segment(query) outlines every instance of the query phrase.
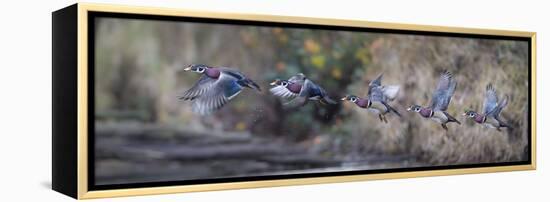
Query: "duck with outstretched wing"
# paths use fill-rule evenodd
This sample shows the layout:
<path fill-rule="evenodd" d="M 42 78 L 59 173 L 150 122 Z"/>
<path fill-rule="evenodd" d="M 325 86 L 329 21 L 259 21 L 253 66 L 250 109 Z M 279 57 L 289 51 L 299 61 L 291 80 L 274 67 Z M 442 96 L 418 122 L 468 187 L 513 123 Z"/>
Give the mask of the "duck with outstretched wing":
<path fill-rule="evenodd" d="M 500 115 L 501 111 L 507 105 L 508 101 L 508 96 L 505 96 L 499 103 L 499 100 L 495 89 L 491 83 L 486 86 L 486 90 L 485 97 L 483 107 L 483 114 L 480 114 L 472 110 L 466 110 L 463 116 L 466 116 L 468 118 L 473 119 L 476 123 L 485 125 L 486 127 L 493 128 L 497 129 L 499 132 L 501 127 L 510 128 L 510 126 L 500 119 Z"/>
<path fill-rule="evenodd" d="M 309 101 L 317 101 L 323 104 L 338 104 L 329 97 L 326 91 L 321 87 L 306 77 L 303 73 L 296 74 L 298 75 L 293 76 L 287 80 L 276 80 L 270 84 L 273 86 L 270 90 L 273 94 L 279 97 L 288 98 L 292 100 L 286 103 L 284 105 L 299 107 L 305 105 Z"/>
<path fill-rule="evenodd" d="M 432 95 L 431 104 L 427 107 L 422 107 L 418 105 L 414 104 L 410 106 L 407 110 L 419 113 L 423 118 L 429 118 L 434 121 L 440 124 L 446 130 L 448 130 L 446 124 L 450 122 L 454 122 L 458 124 L 462 124 L 447 112 L 448 106 L 456 89 L 457 82 L 453 80 L 453 74 L 448 71 L 444 71 L 440 76 L 440 78 L 436 88 Z"/>
<path fill-rule="evenodd" d="M 198 81 L 188 90 L 183 93 L 178 99 L 192 101 L 192 110 L 196 113 L 203 115 L 209 114 L 221 108 L 237 95 L 245 88 L 249 88 L 261 91 L 260 87 L 253 81 L 237 70 L 231 68 L 221 67 L 213 67 L 202 64 L 193 64 L 184 69 L 184 70 L 198 73 L 202 75 Z"/>
<path fill-rule="evenodd" d="M 362 98 L 354 95 L 348 95 L 340 99 L 344 101 L 349 101 L 356 104 L 358 107 L 367 109 L 369 111 L 377 114 L 381 122 L 388 123 L 385 115 L 391 112 L 395 114 L 400 117 L 401 115 L 397 110 L 388 104 L 391 101 L 395 99 L 398 93 L 400 88 L 396 85 L 385 86 L 381 84 L 383 74 L 380 74 L 377 78 L 369 83 L 369 89 L 366 97 Z"/>

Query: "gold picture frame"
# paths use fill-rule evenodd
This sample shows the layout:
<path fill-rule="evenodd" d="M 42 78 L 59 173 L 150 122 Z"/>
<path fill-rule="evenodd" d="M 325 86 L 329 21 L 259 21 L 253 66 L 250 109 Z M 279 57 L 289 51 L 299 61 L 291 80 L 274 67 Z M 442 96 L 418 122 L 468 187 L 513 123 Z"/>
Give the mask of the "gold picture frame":
<path fill-rule="evenodd" d="M 531 32 L 483 29 L 389 23 L 350 20 L 252 14 L 211 12 L 177 9 L 128 6 L 83 3 L 79 3 L 53 13 L 54 48 L 54 119 L 53 136 L 54 148 L 53 189 L 75 198 L 80 199 L 175 193 L 250 188 L 329 183 L 403 178 L 481 173 L 528 170 L 536 170 L 536 32 Z M 88 186 L 89 176 L 88 168 L 89 148 L 88 108 L 89 82 L 88 60 L 90 44 L 88 38 L 89 12 L 102 12 L 166 16 L 255 21 L 264 22 L 291 23 L 369 28 L 426 32 L 432 32 L 520 37 L 530 39 L 531 103 L 530 164 L 516 165 L 436 170 L 412 171 L 335 176 L 261 180 L 187 185 L 178 185 L 137 188 L 127 188 L 103 190 L 90 190 Z M 62 128 L 61 121 L 73 119 L 76 124 L 74 130 Z M 72 64 L 58 55 L 73 51 L 76 57 Z M 75 84 L 71 96 L 65 96 L 61 86 Z M 76 38 L 76 43 L 63 46 L 61 39 L 65 39 L 69 35 Z M 60 77 L 75 77 L 70 81 L 61 81 Z M 66 117 L 67 113 L 62 112 L 74 113 L 74 116 Z M 75 61 L 77 66 L 75 72 L 74 65 Z M 77 106 L 71 109 L 64 108 Z M 75 103 L 67 105 L 67 102 Z"/>

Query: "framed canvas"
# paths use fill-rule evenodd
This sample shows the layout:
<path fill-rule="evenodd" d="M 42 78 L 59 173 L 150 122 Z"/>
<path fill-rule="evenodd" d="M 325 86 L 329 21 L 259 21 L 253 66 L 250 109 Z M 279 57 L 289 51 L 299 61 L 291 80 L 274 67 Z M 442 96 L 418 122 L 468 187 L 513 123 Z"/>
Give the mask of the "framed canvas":
<path fill-rule="evenodd" d="M 524 170 L 535 170 L 535 83 L 535 32 L 446 27 L 314 18 L 227 13 L 79 3 L 53 12 L 53 161 L 52 186 L 54 190 L 78 199 L 321 183 Z"/>

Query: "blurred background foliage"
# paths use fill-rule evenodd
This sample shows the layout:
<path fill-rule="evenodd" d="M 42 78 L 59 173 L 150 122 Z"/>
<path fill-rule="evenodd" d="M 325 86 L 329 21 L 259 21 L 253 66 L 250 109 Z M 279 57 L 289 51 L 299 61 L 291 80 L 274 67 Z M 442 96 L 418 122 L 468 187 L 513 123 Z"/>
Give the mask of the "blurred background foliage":
<path fill-rule="evenodd" d="M 258 137 L 301 145 L 322 156 L 350 161 L 369 155 L 407 155 L 424 165 L 443 165 L 526 160 L 527 156 L 528 96 L 528 42 L 450 37 L 369 33 L 271 27 L 257 27 L 230 25 L 102 18 L 96 22 L 95 65 L 95 103 L 96 125 L 131 123 L 212 133 L 236 132 Z M 329 95 L 336 100 L 347 94 L 366 96 L 368 83 L 380 73 L 384 73 L 383 84 L 398 84 L 401 90 L 396 100 L 391 103 L 404 117 L 389 116 L 389 124 L 379 122 L 378 117 L 349 103 L 334 105 L 309 104 L 298 110 L 287 110 L 281 106 L 282 101 L 269 94 L 269 83 L 276 78 L 288 78 L 300 71 L 328 91 Z M 182 71 L 184 67 L 194 63 L 237 68 L 262 86 L 262 93 L 246 90 L 213 115 L 202 117 L 191 113 L 191 103 L 177 100 L 178 94 L 190 88 L 198 79 L 200 75 Z M 406 106 L 415 103 L 427 106 L 440 72 L 446 69 L 454 73 L 458 86 L 448 111 L 461 121 L 462 125 L 449 124 L 449 131 L 445 132 L 439 125 L 406 111 Z M 461 116 L 465 109 L 481 110 L 485 89 L 488 82 L 495 85 L 500 96 L 510 95 L 509 105 L 503 111 L 503 117 L 513 126 L 512 130 L 500 132 L 477 125 Z M 185 135 L 176 132 L 172 136 Z"/>

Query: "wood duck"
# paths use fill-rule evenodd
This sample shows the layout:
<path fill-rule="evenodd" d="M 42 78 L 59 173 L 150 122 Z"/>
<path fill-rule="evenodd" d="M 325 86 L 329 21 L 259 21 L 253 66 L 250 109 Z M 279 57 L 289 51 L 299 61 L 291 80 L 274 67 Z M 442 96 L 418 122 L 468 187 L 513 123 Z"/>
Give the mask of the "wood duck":
<path fill-rule="evenodd" d="M 501 127 L 509 128 L 511 127 L 500 119 L 500 113 L 504 107 L 506 107 L 508 100 L 508 96 L 506 96 L 499 102 L 496 91 L 492 84 L 488 84 L 486 87 L 486 91 L 485 96 L 483 107 L 483 114 L 479 114 L 472 110 L 466 110 L 463 115 L 470 119 L 473 119 L 476 123 L 485 125 L 487 127 L 492 128 L 496 128 L 499 132 Z"/>
<path fill-rule="evenodd" d="M 358 107 L 367 109 L 367 110 L 377 114 L 381 122 L 387 123 L 387 120 L 385 116 L 387 113 L 392 112 L 401 117 L 400 113 L 387 103 L 394 100 L 399 90 L 399 86 L 394 85 L 388 86 L 382 86 L 381 84 L 382 74 L 380 74 L 375 80 L 369 83 L 369 90 L 366 98 L 361 98 L 354 95 L 347 95 L 340 100 L 346 101 L 350 101 L 356 104 Z"/>
<path fill-rule="evenodd" d="M 293 99 L 284 105 L 302 106 L 306 104 L 309 100 L 318 101 L 323 104 L 338 104 L 329 97 L 324 89 L 310 80 L 306 78 L 304 74 L 300 73 L 287 80 L 276 80 L 270 84 L 276 86 L 269 90 L 276 96 L 283 97 L 291 98 Z"/>
<path fill-rule="evenodd" d="M 237 70 L 225 67 L 212 67 L 202 64 L 193 64 L 184 69 L 186 71 L 193 71 L 202 75 L 198 81 L 188 90 L 183 93 L 179 98 L 183 100 L 193 100 L 192 108 L 194 112 L 203 115 L 207 115 L 220 108 L 241 92 L 244 87 L 261 91 L 260 87 L 253 81 L 245 76 Z"/>
<path fill-rule="evenodd" d="M 452 78 L 452 74 L 448 71 L 444 71 L 441 75 L 436 89 L 432 95 L 431 103 L 429 107 L 424 108 L 418 105 L 414 104 L 409 107 L 406 111 L 411 111 L 419 113 L 422 117 L 431 119 L 441 124 L 441 125 L 445 130 L 449 130 L 446 125 L 449 122 L 454 122 L 458 124 L 462 124 L 452 116 L 446 111 L 456 88 L 456 81 Z"/>

